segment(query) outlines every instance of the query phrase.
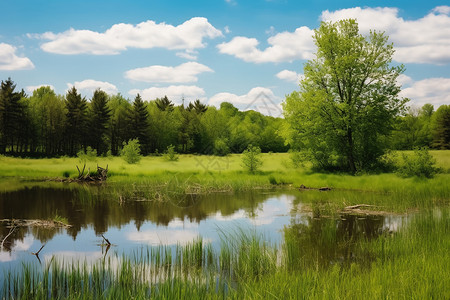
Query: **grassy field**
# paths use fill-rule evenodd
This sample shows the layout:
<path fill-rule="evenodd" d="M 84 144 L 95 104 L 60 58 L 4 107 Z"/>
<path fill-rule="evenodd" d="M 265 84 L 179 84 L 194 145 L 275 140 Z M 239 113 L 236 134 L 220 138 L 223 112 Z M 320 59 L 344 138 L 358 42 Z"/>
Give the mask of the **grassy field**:
<path fill-rule="evenodd" d="M 388 203 L 374 199 L 376 205 L 386 205 L 399 209 L 426 207 L 441 203 L 448 203 L 450 196 L 450 151 L 430 151 L 443 171 L 432 179 L 410 178 L 403 178 L 394 173 L 350 175 L 346 174 L 317 173 L 311 172 L 307 166 L 294 168 L 288 153 L 261 154 L 263 164 L 259 173 L 250 174 L 241 166 L 241 155 L 235 154 L 226 157 L 181 155 L 178 161 L 169 161 L 162 157 L 145 157 L 137 164 L 129 165 L 119 157 L 101 158 L 87 162 L 86 169 L 95 170 L 97 164 L 109 168 L 108 184 L 117 189 L 125 197 L 127 192 L 119 187 L 133 185 L 147 191 L 148 198 L 166 193 L 184 194 L 247 190 L 265 188 L 295 188 L 301 185 L 314 188 L 327 187 L 342 191 L 363 191 L 393 194 Z M 13 190 L 31 180 L 39 180 L 53 178 L 76 177 L 78 173 L 76 166 L 82 165 L 78 158 L 26 159 L 6 157 L 0 157 L 0 191 Z M 343 192 L 342 194 L 334 194 L 331 200 L 342 205 L 358 204 L 358 199 Z"/>

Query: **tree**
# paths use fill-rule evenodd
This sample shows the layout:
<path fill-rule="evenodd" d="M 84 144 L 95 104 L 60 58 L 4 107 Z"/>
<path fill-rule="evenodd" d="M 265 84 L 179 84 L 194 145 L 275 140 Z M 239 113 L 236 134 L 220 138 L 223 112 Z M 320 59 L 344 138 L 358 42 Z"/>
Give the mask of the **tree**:
<path fill-rule="evenodd" d="M 18 150 L 20 133 L 24 119 L 24 108 L 20 100 L 25 96 L 25 92 L 15 92 L 16 85 L 9 77 L 7 80 L 1 82 L 0 93 L 0 153 L 6 153 L 7 150 L 14 153 L 14 145 L 16 145 L 16 151 Z"/>
<path fill-rule="evenodd" d="M 159 110 L 160 109 L 162 111 L 173 111 L 174 107 L 174 104 L 169 100 L 167 96 L 162 97 L 164 98 L 157 98 L 155 101 L 156 104 Z"/>
<path fill-rule="evenodd" d="M 103 154 L 108 151 L 107 146 L 107 128 L 109 120 L 111 116 L 111 110 L 108 106 L 108 95 L 103 91 L 97 88 L 94 92 L 90 105 L 90 124 L 89 128 L 90 144 L 93 148 L 97 150 L 98 154 Z"/>
<path fill-rule="evenodd" d="M 262 162 L 259 156 L 261 152 L 260 148 L 255 146 L 249 145 L 247 149 L 243 151 L 242 156 L 242 166 L 248 171 L 253 174 L 257 171 L 262 164 Z"/>
<path fill-rule="evenodd" d="M 141 159 L 142 158 L 140 154 L 140 147 L 139 140 L 137 139 L 133 139 L 128 141 L 128 143 L 123 142 L 123 147 L 121 151 L 120 152 L 121 156 L 126 162 L 130 164 L 134 164 L 138 163 Z"/>
<path fill-rule="evenodd" d="M 394 52 L 393 45 L 388 43 L 388 37 L 381 33 L 371 31 L 367 38 L 359 34 L 357 22 L 351 19 L 337 22 L 322 22 L 320 28 L 315 31 L 314 38 L 317 49 L 314 58 L 306 63 L 304 69 L 305 78 L 300 82 L 300 92 L 294 92 L 286 98 L 283 108 L 288 125 L 285 135 L 293 146 L 302 150 L 316 167 L 324 169 L 336 169 L 349 171 L 353 173 L 375 167 L 378 159 L 384 152 L 386 145 L 382 138 L 389 134 L 396 116 L 403 111 L 407 100 L 398 98 L 400 87 L 395 79 L 403 72 L 403 66 L 390 66 Z"/>
<path fill-rule="evenodd" d="M 132 108 L 130 112 L 129 119 L 131 134 L 131 138 L 138 139 L 141 147 L 141 151 L 143 155 L 147 155 L 150 152 L 149 147 L 150 143 L 149 136 L 149 119 L 148 121 L 149 115 L 146 106 L 141 97 L 138 93 L 133 103 Z"/>
<path fill-rule="evenodd" d="M 66 130 L 66 135 L 68 150 L 69 155 L 75 155 L 82 146 L 85 146 L 86 139 L 87 119 L 87 103 L 86 99 L 81 97 L 74 86 L 66 94 L 67 123 Z"/>
<path fill-rule="evenodd" d="M 450 105 L 441 105 L 436 111 L 433 115 L 432 122 L 432 129 L 433 139 L 432 144 L 433 148 L 440 149 L 450 149 Z"/>

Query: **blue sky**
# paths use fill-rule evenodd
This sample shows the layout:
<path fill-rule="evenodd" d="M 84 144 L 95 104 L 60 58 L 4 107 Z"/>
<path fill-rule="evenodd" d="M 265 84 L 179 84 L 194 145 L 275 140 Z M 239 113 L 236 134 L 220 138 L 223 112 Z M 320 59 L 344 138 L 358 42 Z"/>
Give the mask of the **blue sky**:
<path fill-rule="evenodd" d="M 303 71 L 303 64 L 315 51 L 311 36 L 313 29 L 318 27 L 321 20 L 337 20 L 343 18 L 357 18 L 363 33 L 371 29 L 386 31 L 397 50 L 393 64 L 405 64 L 406 72 L 400 79 L 403 86 L 402 95 L 411 98 L 411 104 L 419 106 L 429 102 L 435 105 L 450 104 L 450 7 L 443 1 L 366 1 L 363 6 L 357 1 L 299 1 L 277 0 L 246 1 L 240 0 L 194 1 L 62 1 L 58 0 L 38 1 L 2 1 L 2 17 L 0 21 L 0 80 L 10 77 L 30 94 L 39 85 L 51 85 L 57 93 L 63 94 L 73 85 L 89 99 L 95 88 L 101 88 L 111 94 L 119 93 L 132 100 L 138 91 L 146 101 L 166 95 L 178 104 L 183 96 L 188 101 L 199 99 L 208 104 L 217 105 L 222 101 L 228 101 L 243 109 L 262 92 L 279 104 L 285 95 L 298 88 L 298 81 Z"/>

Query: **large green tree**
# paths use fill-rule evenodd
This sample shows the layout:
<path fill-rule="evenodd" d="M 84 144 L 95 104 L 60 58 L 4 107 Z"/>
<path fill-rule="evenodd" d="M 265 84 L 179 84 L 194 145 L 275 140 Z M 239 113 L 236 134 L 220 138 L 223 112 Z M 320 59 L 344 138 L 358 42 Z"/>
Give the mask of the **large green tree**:
<path fill-rule="evenodd" d="M 67 153 L 74 156 L 81 147 L 86 146 L 87 126 L 87 102 L 85 98 L 80 95 L 75 87 L 73 87 L 67 92 L 66 97 L 67 120 L 66 131 L 66 137 L 65 135 L 67 141 L 66 146 L 68 148 Z"/>
<path fill-rule="evenodd" d="M 310 60 L 305 64 L 304 71 L 305 78 L 300 82 L 300 92 L 294 92 L 286 98 L 284 105 L 284 114 L 288 123 L 286 134 L 291 144 L 305 152 L 307 156 L 318 168 L 346 170 L 352 173 L 374 167 L 378 159 L 384 152 L 386 145 L 383 138 L 389 133 L 396 116 L 403 111 L 407 100 L 399 98 L 400 87 L 397 83 L 397 77 L 403 72 L 403 66 L 390 66 L 394 52 L 393 45 L 388 43 L 388 37 L 383 33 L 371 31 L 367 37 L 360 34 L 355 20 L 350 19 L 336 22 L 322 22 L 320 28 L 315 30 L 314 39 L 317 49 L 314 59 Z"/>
<path fill-rule="evenodd" d="M 149 122 L 149 116 L 146 105 L 138 93 L 134 101 L 131 109 L 129 113 L 129 117 L 130 135 L 131 133 L 130 139 L 138 139 L 141 146 L 141 153 L 146 156 L 150 151 L 150 140 L 149 129 L 150 131 Z"/>
<path fill-rule="evenodd" d="M 433 139 L 432 144 L 433 148 L 440 149 L 450 149 L 450 105 L 441 105 L 434 114 L 432 120 L 432 131 Z"/>
<path fill-rule="evenodd" d="M 89 109 L 90 121 L 89 119 L 90 127 L 89 134 L 91 147 L 97 149 L 97 153 L 102 154 L 106 153 L 108 149 L 107 137 L 108 129 L 107 127 L 111 116 L 111 110 L 108 106 L 108 95 L 103 91 L 97 88 L 94 93 L 90 103 L 90 111 Z"/>

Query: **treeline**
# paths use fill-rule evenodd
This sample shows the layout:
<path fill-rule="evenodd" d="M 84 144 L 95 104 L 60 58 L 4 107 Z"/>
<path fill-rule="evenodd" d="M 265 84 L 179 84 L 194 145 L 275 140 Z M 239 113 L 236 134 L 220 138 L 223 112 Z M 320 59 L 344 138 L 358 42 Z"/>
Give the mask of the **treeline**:
<path fill-rule="evenodd" d="M 390 144 L 392 149 L 401 150 L 406 150 L 425 147 L 433 149 L 450 149 L 450 105 L 441 105 L 435 112 L 432 104 L 426 104 L 419 108 L 410 107 L 408 112 L 405 116 L 397 117 L 393 130 L 390 137 Z"/>
<path fill-rule="evenodd" d="M 26 95 L 24 91 L 16 91 L 16 86 L 12 79 L 1 82 L 0 97 L 0 154 L 27 156 L 58 156 L 65 155 L 74 156 L 81 150 L 86 150 L 88 146 L 97 150 L 98 155 L 112 154 L 117 156 L 126 141 L 137 138 L 141 146 L 141 153 L 145 155 L 162 153 L 172 144 L 179 153 L 189 153 L 224 155 L 228 153 L 241 153 L 250 144 L 260 147 L 263 152 L 281 152 L 289 150 L 277 131 L 281 127 L 282 119 L 265 116 L 258 112 L 252 111 L 241 112 L 230 103 L 225 102 L 221 104 L 220 109 L 202 104 L 199 99 L 185 106 L 181 105 L 177 106 L 166 97 L 146 102 L 138 94 L 132 102 L 119 95 L 110 96 L 101 90 L 96 90 L 89 101 L 80 95 L 74 86 L 64 95 L 58 95 L 49 87 L 41 87 L 35 90 L 31 96 Z"/>

